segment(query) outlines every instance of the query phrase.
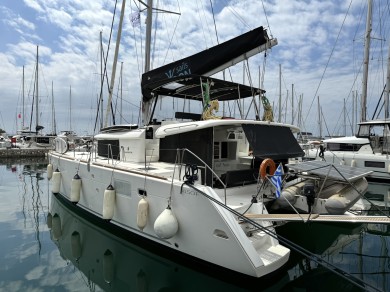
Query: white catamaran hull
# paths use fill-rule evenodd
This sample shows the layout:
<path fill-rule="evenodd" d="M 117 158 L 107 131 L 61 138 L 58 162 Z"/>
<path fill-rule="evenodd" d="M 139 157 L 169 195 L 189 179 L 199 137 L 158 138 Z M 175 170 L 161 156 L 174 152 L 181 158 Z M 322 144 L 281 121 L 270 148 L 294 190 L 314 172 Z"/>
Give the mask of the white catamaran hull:
<path fill-rule="evenodd" d="M 58 177 L 60 177 L 59 193 L 71 201 L 72 180 L 77 172 L 81 179 L 80 198 L 77 205 L 99 217 L 104 217 L 103 208 L 112 208 L 113 216 L 110 224 L 115 224 L 129 231 L 177 251 L 234 271 L 255 277 L 259 277 L 276 270 L 287 262 L 289 255 L 289 250 L 281 245 L 273 238 L 260 231 L 252 232 L 250 237 L 243 231 L 243 226 L 232 213 L 208 199 L 200 193 L 186 185 L 182 186 L 183 181 L 171 180 L 161 176 L 143 174 L 128 170 L 118 165 L 111 164 L 107 161 L 103 162 L 87 162 L 86 156 L 80 155 L 81 160 L 78 162 L 68 157 L 65 159 L 55 154 L 51 154 L 51 161 L 54 169 L 59 169 L 60 175 L 53 176 L 52 180 L 53 188 L 58 187 Z M 170 238 L 166 239 L 156 236 L 155 221 L 169 204 L 178 224 L 177 232 Z M 148 203 L 147 224 L 141 231 L 137 224 L 138 206 L 142 194 Z M 211 187 L 199 185 L 198 189 L 220 202 L 220 198 Z M 104 198 L 105 190 L 110 185 L 114 186 L 115 190 L 114 198 L 111 203 Z M 266 213 L 262 203 L 255 203 L 251 208 L 257 208 Z M 270 222 L 264 222 L 263 225 L 269 227 Z M 138 166 L 143 169 L 143 163 Z M 104 202 L 109 205 L 104 207 Z"/>

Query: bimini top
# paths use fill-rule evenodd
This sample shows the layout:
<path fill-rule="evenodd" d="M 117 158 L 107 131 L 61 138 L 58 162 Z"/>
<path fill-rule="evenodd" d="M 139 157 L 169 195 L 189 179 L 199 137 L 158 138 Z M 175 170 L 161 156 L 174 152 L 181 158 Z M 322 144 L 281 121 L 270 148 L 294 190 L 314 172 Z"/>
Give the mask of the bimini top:
<path fill-rule="evenodd" d="M 259 53 L 272 46 L 278 44 L 276 39 L 270 40 L 266 31 L 261 26 L 239 36 L 188 57 L 184 58 L 149 71 L 143 74 L 141 85 L 142 89 L 143 101 L 147 102 L 158 94 L 163 95 L 163 94 L 185 98 L 199 98 L 201 92 L 200 87 L 199 76 L 210 76 L 254 55 Z M 233 99 L 232 95 L 225 94 L 221 97 L 211 96 L 211 99 L 219 98 L 221 100 Z M 175 87 L 174 82 L 182 84 L 181 88 L 168 90 L 167 87 Z M 223 87 L 219 80 L 218 83 L 214 82 L 215 88 Z M 250 96 L 246 92 L 245 96 Z M 191 89 L 195 86 L 197 89 Z"/>
<path fill-rule="evenodd" d="M 144 101 L 150 100 L 152 97 L 160 95 L 202 101 L 205 88 L 201 85 L 208 84 L 210 100 L 218 99 L 220 101 L 233 100 L 258 95 L 265 92 L 264 90 L 236 83 L 209 77 L 193 75 L 186 75 L 164 80 L 160 80 L 154 83 L 149 83 L 142 88 L 151 94 L 143 97 Z"/>

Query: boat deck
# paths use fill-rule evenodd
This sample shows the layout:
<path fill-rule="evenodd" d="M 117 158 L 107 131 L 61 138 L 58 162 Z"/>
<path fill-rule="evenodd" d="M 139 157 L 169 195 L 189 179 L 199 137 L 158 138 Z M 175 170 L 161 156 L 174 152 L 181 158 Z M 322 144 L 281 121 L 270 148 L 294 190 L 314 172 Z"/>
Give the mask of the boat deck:
<path fill-rule="evenodd" d="M 302 214 L 246 214 L 245 217 L 254 220 L 284 221 L 301 221 L 308 222 L 306 221 L 321 222 L 334 222 L 357 223 L 369 223 L 390 224 L 390 217 L 384 216 L 380 216 L 352 215 L 336 215 Z"/>

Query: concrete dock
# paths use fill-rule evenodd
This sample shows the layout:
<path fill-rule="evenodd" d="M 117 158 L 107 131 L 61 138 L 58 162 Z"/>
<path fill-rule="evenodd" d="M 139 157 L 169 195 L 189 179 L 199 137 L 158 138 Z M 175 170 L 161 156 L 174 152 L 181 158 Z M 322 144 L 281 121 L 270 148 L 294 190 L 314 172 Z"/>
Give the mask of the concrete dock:
<path fill-rule="evenodd" d="M 10 158 L 15 157 L 13 158 L 32 157 L 45 157 L 46 155 L 50 150 L 51 149 L 39 148 L 0 148 L 0 158 Z"/>

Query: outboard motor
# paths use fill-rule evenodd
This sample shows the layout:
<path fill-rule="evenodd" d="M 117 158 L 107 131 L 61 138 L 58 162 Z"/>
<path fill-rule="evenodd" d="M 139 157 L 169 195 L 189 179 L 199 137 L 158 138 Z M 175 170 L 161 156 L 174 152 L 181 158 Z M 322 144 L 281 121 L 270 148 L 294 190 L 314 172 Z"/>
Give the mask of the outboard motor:
<path fill-rule="evenodd" d="M 303 192 L 304 196 L 306 196 L 308 206 L 308 210 L 309 214 L 311 212 L 311 208 L 314 204 L 315 198 L 315 190 L 314 183 L 308 182 L 310 183 L 306 183 L 303 188 Z"/>

